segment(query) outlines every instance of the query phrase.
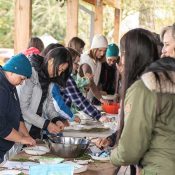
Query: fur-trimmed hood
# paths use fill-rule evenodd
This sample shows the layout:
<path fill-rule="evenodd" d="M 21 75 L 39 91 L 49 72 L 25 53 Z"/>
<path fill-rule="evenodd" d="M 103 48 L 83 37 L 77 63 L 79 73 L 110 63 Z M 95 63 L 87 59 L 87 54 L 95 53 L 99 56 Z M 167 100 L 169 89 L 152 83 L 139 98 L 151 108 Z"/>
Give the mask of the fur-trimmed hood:
<path fill-rule="evenodd" d="M 148 72 L 142 75 L 141 78 L 145 85 L 149 90 L 157 92 L 166 93 L 175 94 L 175 72 L 173 71 L 167 71 L 167 73 L 171 79 L 172 81 L 172 82 L 166 78 L 164 74 L 161 72 L 157 72 L 158 75 L 160 79 L 160 85 L 158 80 L 156 80 L 156 77 L 154 73 L 152 72 Z"/>

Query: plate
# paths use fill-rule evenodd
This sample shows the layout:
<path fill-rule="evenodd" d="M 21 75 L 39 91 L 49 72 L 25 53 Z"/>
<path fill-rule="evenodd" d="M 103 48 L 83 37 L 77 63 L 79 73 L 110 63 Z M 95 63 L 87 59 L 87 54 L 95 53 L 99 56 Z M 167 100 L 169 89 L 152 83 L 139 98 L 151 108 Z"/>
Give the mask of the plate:
<path fill-rule="evenodd" d="M 116 99 L 116 95 L 102 95 L 102 98 L 106 100 L 115 100 Z"/>
<path fill-rule="evenodd" d="M 109 156 L 105 157 L 101 157 L 90 155 L 92 158 L 92 159 L 102 161 L 109 161 L 110 159 L 110 157 Z"/>
<path fill-rule="evenodd" d="M 74 167 L 74 173 L 76 173 L 74 174 L 83 172 L 87 171 L 88 165 L 81 165 L 71 161 L 67 161 L 63 163 L 67 164 L 75 166 Z"/>
<path fill-rule="evenodd" d="M 24 152 L 31 155 L 43 155 L 49 152 L 50 151 L 48 147 L 44 146 L 35 146 L 33 147 L 27 147 L 22 150 L 26 151 Z"/>
<path fill-rule="evenodd" d="M 40 165 L 41 164 L 56 164 L 60 163 L 64 161 L 64 159 L 62 158 L 56 157 L 58 158 L 54 157 L 56 158 L 50 157 L 43 157 L 39 158 Z"/>
<path fill-rule="evenodd" d="M 0 175 L 16 175 L 21 173 L 21 171 L 17 170 L 2 170 L 1 172 L 0 170 Z"/>

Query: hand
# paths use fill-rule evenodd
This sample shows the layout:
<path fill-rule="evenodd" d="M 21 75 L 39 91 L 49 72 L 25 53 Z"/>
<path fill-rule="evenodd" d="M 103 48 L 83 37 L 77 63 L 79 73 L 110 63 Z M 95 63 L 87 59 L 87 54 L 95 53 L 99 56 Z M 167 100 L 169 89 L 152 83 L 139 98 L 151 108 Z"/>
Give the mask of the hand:
<path fill-rule="evenodd" d="M 93 80 L 94 75 L 89 73 L 85 73 L 85 76 L 83 76 L 90 80 Z"/>
<path fill-rule="evenodd" d="M 23 136 L 20 142 L 22 144 L 33 146 L 36 145 L 36 141 L 30 136 Z"/>
<path fill-rule="evenodd" d="M 99 120 L 99 121 L 103 123 L 104 122 L 111 122 L 111 119 L 105 116 L 101 116 Z"/>
<path fill-rule="evenodd" d="M 102 104 L 109 104 L 109 101 L 102 98 L 99 100 Z"/>
<path fill-rule="evenodd" d="M 100 138 L 96 139 L 95 141 L 93 141 L 96 145 L 98 148 L 103 149 L 109 146 L 111 142 L 110 141 L 109 139 L 105 138 Z"/>
<path fill-rule="evenodd" d="M 55 124 L 51 122 L 50 122 L 47 128 L 50 134 L 51 133 L 56 134 L 60 132 L 61 130 L 62 132 L 62 126 Z M 58 122 L 58 121 L 57 120 L 57 122 Z M 59 122 L 60 122 L 60 121 L 59 120 Z"/>
<path fill-rule="evenodd" d="M 66 127 L 70 126 L 70 124 L 68 120 L 67 120 L 63 122 L 65 128 Z"/>
<path fill-rule="evenodd" d="M 116 67 L 120 74 L 122 74 L 122 73 L 124 69 L 124 65 L 120 62 L 118 65 L 116 62 Z"/>
<path fill-rule="evenodd" d="M 81 119 L 77 116 L 75 116 L 74 120 L 76 123 L 80 123 L 81 121 Z"/>
<path fill-rule="evenodd" d="M 57 121 L 56 124 L 59 128 L 60 126 L 60 131 L 63 131 L 64 130 L 64 126 L 63 122 L 59 121 Z"/>

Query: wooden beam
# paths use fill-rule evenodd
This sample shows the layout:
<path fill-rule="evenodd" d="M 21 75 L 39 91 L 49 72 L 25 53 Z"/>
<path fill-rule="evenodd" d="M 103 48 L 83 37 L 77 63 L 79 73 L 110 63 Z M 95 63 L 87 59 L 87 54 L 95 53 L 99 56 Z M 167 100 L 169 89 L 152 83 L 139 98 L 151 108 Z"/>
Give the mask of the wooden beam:
<path fill-rule="evenodd" d="M 103 3 L 112 7 L 120 9 L 120 1 L 122 0 L 103 0 Z"/>
<path fill-rule="evenodd" d="M 15 53 L 18 53 L 22 51 L 27 48 L 28 43 L 31 36 L 31 29 L 32 11 L 32 0 L 15 0 L 15 27 L 14 44 L 14 49 Z"/>
<path fill-rule="evenodd" d="M 96 4 L 96 0 L 82 0 L 92 5 L 95 5 Z"/>
<path fill-rule="evenodd" d="M 114 25 L 114 31 L 113 35 L 114 41 L 115 43 L 119 43 L 119 36 L 120 22 L 120 9 L 115 9 Z"/>
<path fill-rule="evenodd" d="M 120 10 L 120 6 L 121 0 L 103 0 L 103 4 L 106 5 L 108 5 L 115 8 L 119 8 Z M 97 4 L 99 0 L 82 0 L 92 5 L 96 5 Z"/>
<path fill-rule="evenodd" d="M 72 37 L 74 37 L 78 35 L 78 14 L 79 8 L 78 10 L 79 6 L 79 0 L 67 0 L 67 19 L 66 34 L 66 39 L 65 44 L 67 45 L 69 41 Z"/>
<path fill-rule="evenodd" d="M 103 1 L 102 0 L 98 0 L 98 2 L 95 6 L 95 17 L 94 21 L 95 19 L 94 24 L 94 34 L 102 34 L 103 32 Z"/>

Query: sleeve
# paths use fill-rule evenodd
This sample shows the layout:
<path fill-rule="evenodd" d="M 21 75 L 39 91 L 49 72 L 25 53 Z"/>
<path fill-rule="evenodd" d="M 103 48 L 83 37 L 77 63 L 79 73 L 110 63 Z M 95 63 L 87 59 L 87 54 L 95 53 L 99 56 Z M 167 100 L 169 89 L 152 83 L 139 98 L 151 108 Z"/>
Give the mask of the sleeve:
<path fill-rule="evenodd" d="M 156 103 L 155 98 L 156 100 L 155 94 L 151 92 L 143 85 L 141 87 L 137 85 L 138 83 L 137 84 L 131 87 L 126 94 L 124 111 L 125 115 L 125 123 L 123 131 L 117 147 L 111 152 L 111 162 L 116 165 L 122 165 L 137 164 L 144 155 L 147 150 L 149 147 L 152 135 L 152 131 L 154 126 L 156 113 Z M 138 95 L 139 93 L 139 97 L 138 99 Z"/>
<path fill-rule="evenodd" d="M 71 77 L 70 77 L 67 82 L 66 85 L 65 92 L 70 99 L 71 97 L 71 101 L 77 106 L 79 110 L 81 110 L 91 117 L 94 118 L 96 118 L 98 120 L 101 116 L 100 110 L 99 112 L 93 105 L 92 105 L 88 99 L 86 99 L 78 88 L 73 78 Z"/>
<path fill-rule="evenodd" d="M 23 122 L 24 122 L 24 121 L 21 110 L 19 99 L 18 94 L 16 89 L 15 91 L 16 97 L 17 97 L 20 110 L 20 121 Z"/>
<path fill-rule="evenodd" d="M 111 135 L 107 137 L 108 140 L 108 137 L 111 141 L 112 142 L 111 145 L 108 146 L 113 147 L 115 144 L 116 143 L 117 131 Z"/>
<path fill-rule="evenodd" d="M 53 88 L 52 84 L 50 84 L 49 89 L 49 91 L 46 99 L 43 105 L 43 117 L 50 120 L 55 122 L 59 120 L 64 122 L 66 120 L 65 118 L 61 113 L 57 112 L 54 106 L 52 94 L 51 90 L 52 92 L 52 86 Z"/>
<path fill-rule="evenodd" d="M 18 94 L 21 108 L 22 114 L 25 121 L 30 124 L 40 128 L 43 128 L 44 122 L 45 124 L 45 119 L 36 114 L 30 107 L 30 105 L 32 98 L 37 98 L 36 94 L 33 94 L 33 90 L 35 87 L 35 85 L 36 81 L 35 83 L 32 76 L 31 78 L 24 81 L 22 85 L 18 86 L 17 89 Z M 33 75 L 33 72 L 32 73 Z"/>
<path fill-rule="evenodd" d="M 0 137 L 3 138 L 4 138 L 10 134 L 13 128 L 9 125 L 9 121 L 8 121 L 6 116 L 8 112 L 8 111 L 9 95 L 7 90 L 5 88 L 1 87 L 0 88 L 0 122 L 1 120 L 0 125 Z"/>
<path fill-rule="evenodd" d="M 52 94 L 52 96 L 54 100 L 54 102 L 53 100 L 54 106 L 57 112 L 61 113 L 63 113 L 61 114 L 67 118 L 72 121 L 74 118 L 73 114 L 70 109 L 65 103 L 60 93 L 60 90 L 58 85 L 56 84 L 54 84 L 52 90 L 51 88 Z"/>

